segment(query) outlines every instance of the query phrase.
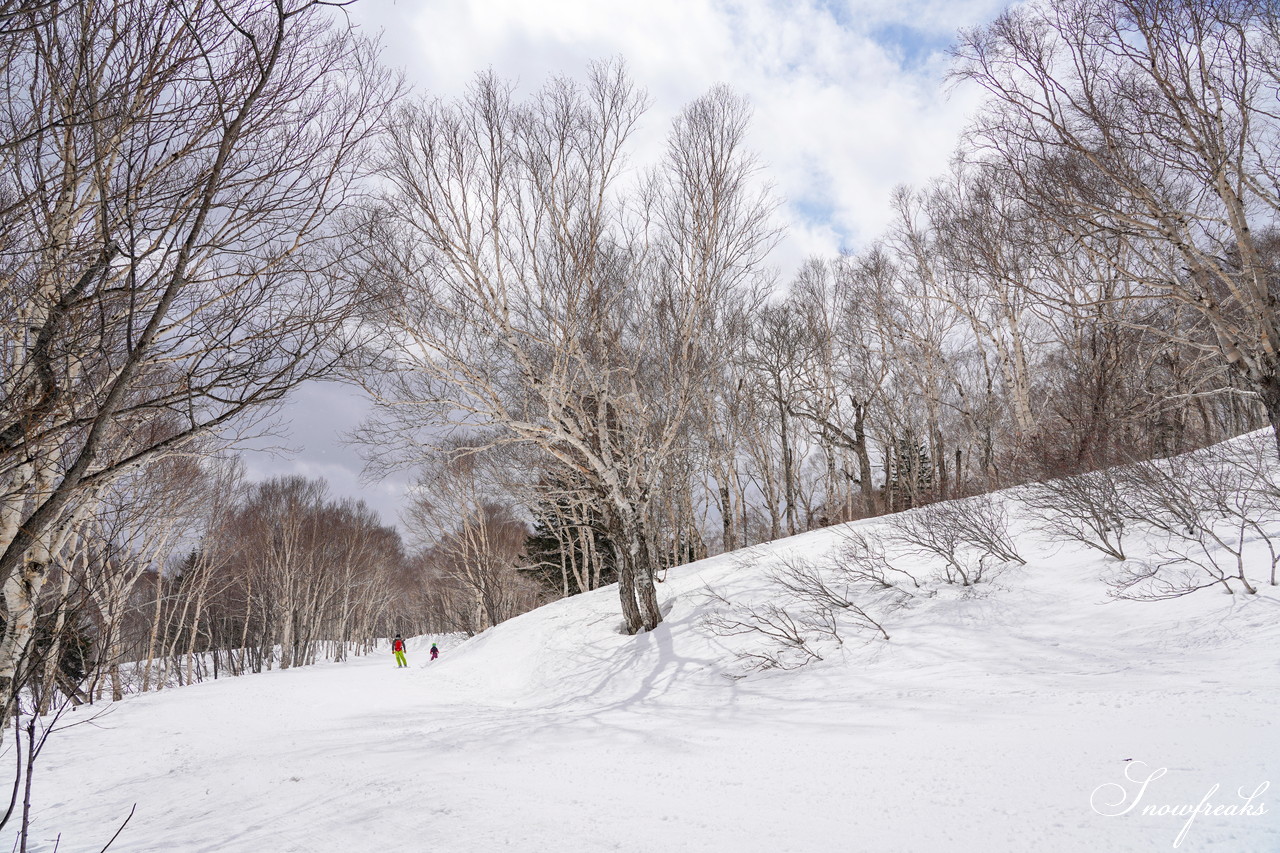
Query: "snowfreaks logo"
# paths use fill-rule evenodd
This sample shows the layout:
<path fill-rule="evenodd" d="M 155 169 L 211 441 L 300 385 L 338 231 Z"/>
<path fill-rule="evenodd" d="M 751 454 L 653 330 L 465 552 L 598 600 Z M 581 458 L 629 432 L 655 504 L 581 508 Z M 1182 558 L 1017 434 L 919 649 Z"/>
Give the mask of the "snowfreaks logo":
<path fill-rule="evenodd" d="M 1124 775 L 1127 783 L 1106 783 L 1097 787 L 1090 797 L 1090 805 L 1096 813 L 1110 817 L 1117 817 L 1133 811 L 1146 799 L 1140 813 L 1145 815 L 1187 818 L 1173 842 L 1173 848 L 1180 847 L 1197 816 L 1260 816 L 1268 813 L 1265 804 L 1256 800 L 1269 788 L 1269 781 L 1263 781 L 1251 793 L 1242 788 L 1238 789 L 1234 800 L 1218 796 L 1220 785 L 1215 782 L 1197 804 L 1186 803 L 1176 804 L 1153 802 L 1147 796 L 1149 785 L 1169 772 L 1166 767 L 1150 771 L 1144 762 L 1135 761 L 1126 765 Z"/>

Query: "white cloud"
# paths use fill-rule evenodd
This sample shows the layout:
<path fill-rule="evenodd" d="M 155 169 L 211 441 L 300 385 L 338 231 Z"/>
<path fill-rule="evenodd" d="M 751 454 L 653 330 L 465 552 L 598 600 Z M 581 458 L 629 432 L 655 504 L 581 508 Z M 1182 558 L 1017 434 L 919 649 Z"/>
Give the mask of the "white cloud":
<path fill-rule="evenodd" d="M 655 161 L 670 121 L 683 105 L 717 83 L 728 83 L 752 99 L 756 112 L 750 140 L 785 203 L 780 213 L 791 234 L 772 259 L 786 278 L 806 256 L 862 246 L 882 232 L 889 218 L 889 194 L 897 183 L 918 184 L 943 171 L 977 97 L 970 90 L 944 91 L 945 46 L 958 27 L 980 25 L 1006 5 L 998 0 L 888 0 L 773 2 L 738 0 L 653 0 L 643 3 L 608 0 L 430 0 L 426 2 L 367 0 L 352 7 L 352 17 L 372 31 L 384 30 L 388 61 L 405 66 L 409 80 L 421 93 L 449 98 L 460 93 L 476 72 L 490 67 L 532 90 L 551 74 L 581 75 L 589 60 L 624 56 L 637 83 L 648 90 L 655 103 L 636 141 L 638 161 Z"/>
<path fill-rule="evenodd" d="M 291 395 L 282 412 L 282 419 L 288 423 L 287 445 L 297 453 L 270 452 L 249 450 L 243 453 L 248 478 L 255 482 L 278 476 L 299 475 L 313 479 L 324 478 L 329 482 L 331 497 L 338 498 L 350 496 L 362 499 L 379 514 L 384 524 L 396 525 L 410 478 L 406 475 L 391 476 L 370 485 L 362 480 L 363 461 L 357 448 L 345 442 L 344 437 L 366 418 L 372 407 L 364 393 L 358 389 L 333 383 L 312 382 L 302 386 Z"/>

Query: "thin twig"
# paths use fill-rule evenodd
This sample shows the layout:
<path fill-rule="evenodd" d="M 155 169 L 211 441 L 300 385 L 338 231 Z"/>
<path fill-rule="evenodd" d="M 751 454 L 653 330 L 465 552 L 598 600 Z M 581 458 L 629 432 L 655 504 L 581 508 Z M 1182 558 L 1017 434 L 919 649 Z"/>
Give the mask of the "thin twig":
<path fill-rule="evenodd" d="M 114 842 L 119 836 L 133 816 L 136 810 L 136 802 L 131 809 L 129 814 L 113 836 L 102 849 L 99 853 L 104 853 Z"/>

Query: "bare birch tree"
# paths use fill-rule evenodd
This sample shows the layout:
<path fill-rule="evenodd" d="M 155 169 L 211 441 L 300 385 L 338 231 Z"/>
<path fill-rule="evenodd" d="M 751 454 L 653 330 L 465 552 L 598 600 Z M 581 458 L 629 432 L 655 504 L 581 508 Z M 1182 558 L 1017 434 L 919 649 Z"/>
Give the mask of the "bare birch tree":
<path fill-rule="evenodd" d="M 453 429 L 471 449 L 508 444 L 530 444 L 575 473 L 599 499 L 615 554 L 625 631 L 652 630 L 661 620 L 654 584 L 657 561 L 648 531 L 666 470 L 690 439 L 691 419 L 724 354 L 716 344 L 723 306 L 754 276 L 776 233 L 768 224 L 769 200 L 753 187 L 754 164 L 742 149 L 748 113 L 743 100 L 720 88 L 690 105 L 674 122 L 664 163 L 629 188 L 623 182 L 624 150 L 646 104 L 619 64 L 593 66 L 585 84 L 554 78 L 526 103 L 516 102 L 512 85 L 484 74 L 459 101 L 421 103 L 402 112 L 382 172 L 393 188 L 371 231 L 368 277 L 385 287 L 375 317 L 393 346 L 390 381 L 374 390 L 386 403 L 370 437 L 410 458 L 423 446 L 440 445 L 429 430 Z"/>
<path fill-rule="evenodd" d="M 6 22 L 23 42 L 0 73 L 0 170 L 5 174 L 0 229 L 0 561 L 5 627 L 0 643 L 0 689 L 12 694 L 16 666 L 30 638 L 33 611 L 51 561 L 88 505 L 88 492 L 140 464 L 239 421 L 247 413 L 279 401 L 297 383 L 330 370 L 337 353 L 350 344 L 345 324 L 352 285 L 332 275 L 339 208 L 350 199 L 393 88 L 374 63 L 372 47 L 347 28 L 334 26 L 331 11 L 313 0 L 126 1 L 19 5 Z"/>

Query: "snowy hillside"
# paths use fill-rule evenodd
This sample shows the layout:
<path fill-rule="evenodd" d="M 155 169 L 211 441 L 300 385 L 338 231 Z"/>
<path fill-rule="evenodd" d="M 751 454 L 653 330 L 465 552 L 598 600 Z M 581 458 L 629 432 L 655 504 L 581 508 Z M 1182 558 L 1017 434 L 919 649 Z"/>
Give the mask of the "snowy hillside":
<path fill-rule="evenodd" d="M 831 562 L 848 544 L 849 528 L 820 531 L 672 570 L 660 589 L 666 621 L 649 635 L 623 636 L 614 588 L 551 604 L 453 647 L 428 664 L 425 637 L 410 642 L 410 669 L 396 670 L 389 655 L 210 683 L 128 699 L 93 722 L 55 735 L 35 779 L 39 850 L 99 851 L 136 802 L 137 812 L 112 851 L 370 851 L 727 851 L 733 853 L 818 851 L 1280 851 L 1280 773 L 1280 594 L 1268 584 L 1253 596 L 1208 590 L 1160 603 L 1113 600 L 1104 581 L 1120 564 L 1082 546 L 1048 542 L 1013 501 L 1013 540 L 1027 565 L 1009 564 L 973 588 L 939 582 L 925 557 L 896 561 L 923 581 L 876 612 L 891 640 L 849 627 L 812 645 L 821 659 L 795 669 L 752 670 L 749 655 L 769 646 L 763 635 L 712 630 L 716 618 L 781 601 L 771 568 Z M 890 522 L 877 520 L 851 526 L 874 542 Z"/>

